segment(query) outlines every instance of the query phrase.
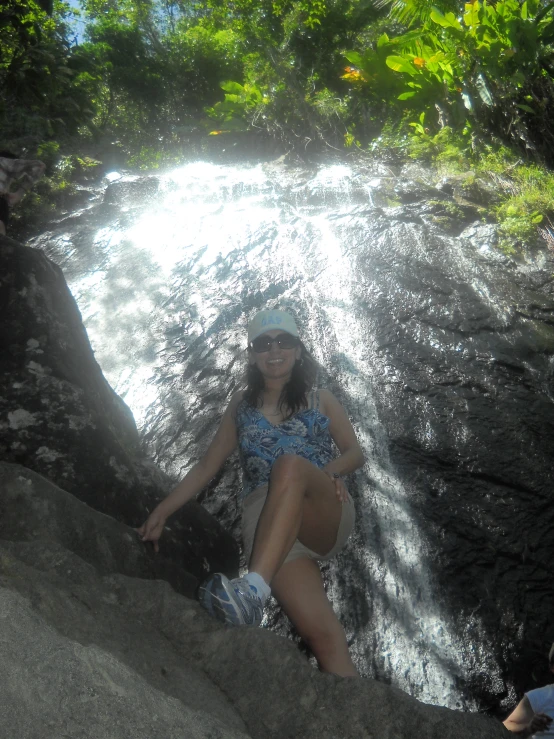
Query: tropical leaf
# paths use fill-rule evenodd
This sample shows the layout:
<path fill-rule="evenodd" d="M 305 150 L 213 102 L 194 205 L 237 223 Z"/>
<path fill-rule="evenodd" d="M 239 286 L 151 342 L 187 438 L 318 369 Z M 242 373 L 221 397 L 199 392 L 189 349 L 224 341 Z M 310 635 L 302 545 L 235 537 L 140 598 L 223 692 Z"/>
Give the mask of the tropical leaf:
<path fill-rule="evenodd" d="M 410 74 L 412 76 L 417 75 L 418 71 L 409 60 L 403 57 L 397 56 L 387 56 L 386 63 L 388 67 L 397 72 Z"/>
<path fill-rule="evenodd" d="M 432 11 L 437 9 L 441 12 L 448 12 L 456 9 L 457 4 L 451 0 L 374 0 L 376 7 L 383 7 L 390 6 L 390 16 L 407 25 L 424 24 L 429 18 Z"/>
<path fill-rule="evenodd" d="M 521 18 L 525 20 L 527 20 L 528 16 L 528 7 L 527 2 L 524 2 L 521 7 Z"/>
<path fill-rule="evenodd" d="M 240 84 L 236 82 L 232 81 L 225 81 L 220 83 L 221 88 L 228 93 L 233 93 L 237 95 L 240 95 L 244 93 L 244 87 Z"/>
<path fill-rule="evenodd" d="M 474 28 L 480 25 L 479 11 L 480 7 L 480 3 L 476 0 L 474 2 L 465 4 L 465 12 L 463 18 L 465 25 L 470 28 Z"/>
<path fill-rule="evenodd" d="M 547 45 L 551 44 L 554 40 L 554 20 L 550 20 L 552 21 L 547 22 L 540 27 L 539 36 L 541 44 Z"/>
<path fill-rule="evenodd" d="M 543 18 L 545 18 L 548 13 L 554 8 L 554 1 L 553 1 L 549 3 L 543 8 L 538 12 L 534 20 L 534 24 L 539 24 Z"/>
<path fill-rule="evenodd" d="M 344 53 L 345 58 L 350 62 L 357 67 L 362 67 L 364 60 L 362 56 L 359 52 L 353 51 L 349 51 Z"/>
<path fill-rule="evenodd" d="M 430 14 L 430 17 L 432 21 L 445 28 L 450 27 L 460 31 L 464 30 L 463 29 L 460 23 L 452 12 L 450 12 L 445 15 L 443 14 L 435 8 Z"/>

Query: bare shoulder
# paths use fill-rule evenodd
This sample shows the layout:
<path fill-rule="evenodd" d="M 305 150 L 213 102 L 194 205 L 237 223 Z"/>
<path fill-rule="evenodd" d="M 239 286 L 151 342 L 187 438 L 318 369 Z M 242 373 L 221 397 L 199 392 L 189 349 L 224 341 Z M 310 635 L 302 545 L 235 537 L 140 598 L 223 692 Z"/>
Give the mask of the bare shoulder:
<path fill-rule="evenodd" d="M 318 389 L 319 399 L 319 404 L 320 410 L 324 413 L 337 407 L 337 406 L 341 407 L 339 402 L 332 392 L 326 389 Z"/>
<path fill-rule="evenodd" d="M 339 424 L 344 425 L 344 423 L 350 424 L 348 413 L 340 401 L 331 391 L 325 389 L 319 390 L 319 406 L 322 413 L 331 419 L 332 424 Z"/>

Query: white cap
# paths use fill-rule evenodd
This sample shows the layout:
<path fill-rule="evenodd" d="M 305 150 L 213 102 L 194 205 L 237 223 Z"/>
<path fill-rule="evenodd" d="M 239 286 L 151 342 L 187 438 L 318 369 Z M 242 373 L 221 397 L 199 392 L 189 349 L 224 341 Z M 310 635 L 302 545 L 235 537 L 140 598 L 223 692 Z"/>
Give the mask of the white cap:
<path fill-rule="evenodd" d="M 259 336 L 266 332 L 277 329 L 297 337 L 299 336 L 297 327 L 294 318 L 287 312 L 276 310 L 271 311 L 260 311 L 253 317 L 248 326 L 248 341 L 249 343 Z"/>

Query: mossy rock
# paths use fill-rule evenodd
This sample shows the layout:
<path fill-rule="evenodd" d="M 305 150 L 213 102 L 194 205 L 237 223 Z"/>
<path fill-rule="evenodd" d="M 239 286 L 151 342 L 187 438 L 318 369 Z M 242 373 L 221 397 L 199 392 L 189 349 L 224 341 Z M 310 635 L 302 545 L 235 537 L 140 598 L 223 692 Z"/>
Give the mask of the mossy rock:
<path fill-rule="evenodd" d="M 471 205 L 462 205 L 453 200 L 443 199 L 433 199 L 426 202 L 427 212 L 430 216 L 429 220 L 451 235 L 459 235 L 469 223 L 479 219 L 481 210 Z"/>
<path fill-rule="evenodd" d="M 470 171 L 457 175 L 451 175 L 444 178 L 439 185 L 440 189 L 452 195 L 457 202 L 476 204 L 482 207 L 487 207 L 498 203 L 501 199 L 497 187 L 493 181 L 470 170 Z"/>

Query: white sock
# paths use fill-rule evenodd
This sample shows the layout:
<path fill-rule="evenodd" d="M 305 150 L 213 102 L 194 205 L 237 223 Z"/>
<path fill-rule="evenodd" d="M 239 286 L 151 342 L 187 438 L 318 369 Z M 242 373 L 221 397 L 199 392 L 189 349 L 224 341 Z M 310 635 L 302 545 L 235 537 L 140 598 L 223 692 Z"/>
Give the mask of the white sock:
<path fill-rule="evenodd" d="M 261 599 L 263 605 L 270 595 L 271 591 L 270 587 L 262 577 L 258 573 L 254 572 L 248 572 L 243 579 L 247 581 L 249 585 L 253 586 L 256 590 L 258 595 Z"/>

